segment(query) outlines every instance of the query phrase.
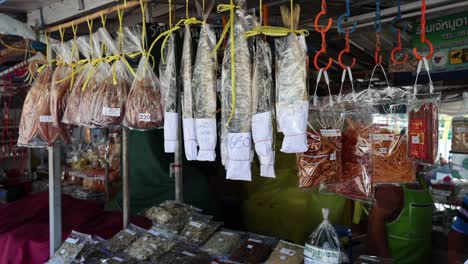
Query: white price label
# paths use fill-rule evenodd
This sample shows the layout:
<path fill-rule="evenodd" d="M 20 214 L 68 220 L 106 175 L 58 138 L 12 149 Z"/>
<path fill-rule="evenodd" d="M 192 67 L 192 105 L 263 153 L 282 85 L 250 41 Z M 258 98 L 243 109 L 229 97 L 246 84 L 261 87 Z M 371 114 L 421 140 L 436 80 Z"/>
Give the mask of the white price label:
<path fill-rule="evenodd" d="M 264 242 L 261 240 L 250 238 L 249 237 L 248 241 L 257 243 L 261 243 L 260 244 Z"/>
<path fill-rule="evenodd" d="M 217 239 L 219 242 L 224 242 L 224 238 L 221 237 Z"/>
<path fill-rule="evenodd" d="M 247 245 L 247 249 L 251 249 L 255 246 L 252 245 Z"/>
<path fill-rule="evenodd" d="M 388 152 L 388 148 L 380 148 L 379 151 L 380 154 L 387 154 Z"/>
<path fill-rule="evenodd" d="M 371 134 L 371 139 L 375 141 L 393 141 L 395 137 L 395 135 L 391 134 Z"/>
<path fill-rule="evenodd" d="M 412 142 L 410 143 L 415 144 L 420 144 L 419 136 L 412 136 L 411 140 Z"/>
<path fill-rule="evenodd" d="M 296 251 L 286 248 L 282 248 L 280 251 L 281 254 L 284 254 L 289 256 L 293 256 L 296 252 Z"/>
<path fill-rule="evenodd" d="M 330 160 L 332 161 L 336 160 L 336 153 L 332 153 L 334 154 L 330 154 Z"/>
<path fill-rule="evenodd" d="M 148 233 L 152 234 L 153 235 L 158 236 L 161 234 L 157 231 L 153 230 L 149 230 Z"/>
<path fill-rule="evenodd" d="M 323 137 L 340 137 L 341 135 L 341 131 L 338 129 L 321 129 L 320 132 Z"/>
<path fill-rule="evenodd" d="M 288 257 L 283 255 L 281 256 L 280 257 L 281 262 L 282 261 L 286 261 Z"/>
<path fill-rule="evenodd" d="M 62 255 L 66 252 L 65 248 L 64 250 L 63 248 L 59 253 Z"/>
<path fill-rule="evenodd" d="M 147 241 L 148 239 L 149 238 L 145 236 L 144 238 L 143 236 L 143 241 Z"/>
<path fill-rule="evenodd" d="M 136 235 L 136 232 L 132 230 L 128 229 L 125 229 L 125 232 L 133 236 Z"/>
<path fill-rule="evenodd" d="M 190 225 L 195 227 L 198 228 L 198 229 L 202 227 L 202 224 L 198 222 L 192 221 L 190 221 L 189 224 Z"/>
<path fill-rule="evenodd" d="M 196 255 L 192 253 L 187 251 L 182 251 L 181 254 L 183 254 L 187 256 L 193 257 Z"/>
<path fill-rule="evenodd" d="M 124 260 L 124 259 L 117 257 L 113 257 L 112 259 L 118 262 L 123 262 Z"/>
<path fill-rule="evenodd" d="M 139 121 L 144 122 L 151 122 L 151 114 L 140 113 L 138 116 L 139 116 Z"/>
<path fill-rule="evenodd" d="M 339 251 L 327 250 L 309 245 L 305 245 L 304 256 L 305 256 L 304 263 L 307 264 L 311 264 L 328 263 L 332 264 L 333 263 L 341 263 L 341 254 Z"/>
<path fill-rule="evenodd" d="M 119 117 L 121 114 L 121 109 L 119 108 L 115 108 L 103 107 L 102 114 L 104 116 Z"/>
<path fill-rule="evenodd" d="M 39 117 L 40 123 L 52 123 L 53 121 L 53 120 L 52 116 L 48 115 L 42 115 Z"/>
<path fill-rule="evenodd" d="M 220 233 L 224 235 L 231 236 L 235 235 L 231 232 L 221 231 Z"/>
<path fill-rule="evenodd" d="M 64 241 L 67 243 L 72 244 L 76 244 L 78 241 L 78 239 L 68 238 Z"/>

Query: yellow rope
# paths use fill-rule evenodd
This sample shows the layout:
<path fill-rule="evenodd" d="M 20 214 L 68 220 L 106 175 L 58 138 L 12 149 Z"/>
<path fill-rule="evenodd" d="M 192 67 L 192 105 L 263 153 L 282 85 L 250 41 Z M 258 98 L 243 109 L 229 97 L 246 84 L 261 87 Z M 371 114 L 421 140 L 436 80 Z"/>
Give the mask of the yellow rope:
<path fill-rule="evenodd" d="M 190 1 L 186 0 L 186 11 L 185 9 L 186 13 L 186 19 L 189 19 L 189 2 Z"/>
<path fill-rule="evenodd" d="M 31 53 L 32 54 L 36 54 L 37 52 L 33 50 L 29 50 L 15 47 L 7 44 L 2 40 L 0 38 L 0 44 L 1 44 L 6 48 L 12 50 L 20 51 L 25 52 Z"/>
<path fill-rule="evenodd" d="M 259 0 L 259 8 L 260 22 L 261 26 L 263 23 L 263 1 L 261 0 Z"/>

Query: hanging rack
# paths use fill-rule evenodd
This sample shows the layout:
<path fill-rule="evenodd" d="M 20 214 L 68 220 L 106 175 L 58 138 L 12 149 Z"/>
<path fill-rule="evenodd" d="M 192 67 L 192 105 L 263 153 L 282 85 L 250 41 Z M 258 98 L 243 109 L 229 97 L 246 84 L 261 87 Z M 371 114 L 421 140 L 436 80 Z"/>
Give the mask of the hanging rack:
<path fill-rule="evenodd" d="M 398 28 L 398 24 L 402 21 L 401 10 L 401 5 L 400 1 L 402 0 L 397 0 L 397 16 L 392 20 L 391 24 L 391 28 L 393 32 L 397 34 L 397 45 L 391 52 L 391 59 L 393 63 L 393 64 L 398 65 L 405 64 L 408 60 L 409 57 L 407 53 L 405 53 L 403 59 L 399 61 L 396 57 L 396 53 L 401 51 L 402 49 L 401 35 L 401 31 L 406 32 L 407 30 L 407 25 L 405 22 L 402 29 Z"/>
<path fill-rule="evenodd" d="M 332 65 L 333 61 L 333 60 L 330 56 L 328 59 L 328 63 L 324 68 L 321 68 L 318 64 L 318 59 L 322 54 L 326 54 L 327 50 L 326 41 L 326 34 L 330 29 L 333 21 L 332 17 L 328 19 L 328 24 L 325 26 L 319 26 L 319 21 L 321 17 L 321 16 L 326 15 L 327 11 L 326 0 L 322 0 L 321 9 L 321 11 L 319 12 L 315 18 L 314 25 L 316 31 L 321 34 L 321 41 L 322 39 L 321 49 L 315 54 L 314 61 L 314 65 L 317 71 L 319 71 L 322 69 L 326 72 Z"/>

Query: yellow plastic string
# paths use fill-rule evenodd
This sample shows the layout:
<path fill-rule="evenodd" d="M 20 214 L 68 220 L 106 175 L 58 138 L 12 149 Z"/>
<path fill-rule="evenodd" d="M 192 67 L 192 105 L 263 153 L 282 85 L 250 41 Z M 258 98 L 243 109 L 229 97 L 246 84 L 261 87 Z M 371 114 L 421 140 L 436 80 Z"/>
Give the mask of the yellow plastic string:
<path fill-rule="evenodd" d="M 52 63 L 55 61 L 51 60 L 50 49 L 50 41 L 49 36 L 50 38 L 50 33 L 45 32 L 46 46 L 46 58 L 47 62 L 38 68 L 37 71 L 39 73 L 41 72 Z"/>
<path fill-rule="evenodd" d="M 172 0 L 169 0 L 169 27 L 171 30 L 172 26 Z"/>
<path fill-rule="evenodd" d="M 217 6 L 218 13 L 230 11 L 230 18 L 228 22 L 223 30 L 222 34 L 217 44 L 211 54 L 212 56 L 216 56 L 217 51 L 221 46 L 227 33 L 229 29 L 230 35 L 230 46 L 231 68 L 231 89 L 232 95 L 231 108 L 231 112 L 227 121 L 226 126 L 230 126 L 229 125 L 233 117 L 235 112 L 236 98 L 236 79 L 235 62 L 234 29 L 235 9 L 241 8 L 234 4 L 233 0 L 230 0 L 230 4 L 221 4 Z"/>
<path fill-rule="evenodd" d="M 142 43 L 143 53 L 141 54 L 145 55 L 149 53 L 147 52 L 146 51 L 146 19 L 145 15 L 146 11 L 146 2 L 145 4 L 144 0 L 140 0 L 140 6 L 142 14 L 142 37 L 141 35 Z M 147 56 L 146 60 L 147 59 L 145 66 L 147 69 L 148 65 L 148 61 L 149 59 Z"/>
<path fill-rule="evenodd" d="M 93 52 L 93 48 L 92 50 L 93 44 L 93 36 L 92 32 L 93 26 L 94 21 L 93 20 L 89 20 L 89 17 L 86 18 L 89 31 L 89 44 L 91 48 L 91 55 Z"/>
<path fill-rule="evenodd" d="M 118 13 L 119 27 L 118 45 L 119 51 L 123 50 L 123 19 L 124 11 L 120 10 L 120 8 L 118 8 L 117 13 Z"/>
<path fill-rule="evenodd" d="M 294 4 L 293 2 L 295 1 L 291 0 L 290 3 L 290 24 L 291 30 L 294 30 L 294 26 L 293 24 L 294 18 L 293 20 L 294 11 L 293 6 L 294 8 Z"/>
<path fill-rule="evenodd" d="M 70 91 L 71 91 L 74 85 L 74 79 L 75 73 L 76 63 L 73 62 L 75 52 L 77 48 L 76 44 L 77 32 L 78 26 L 74 24 L 72 24 L 73 40 L 72 44 L 71 57 L 71 67 L 72 73 L 70 85 Z"/>
<path fill-rule="evenodd" d="M 34 50 L 29 50 L 15 47 L 7 44 L 2 40 L 0 38 L 0 44 L 1 44 L 6 48 L 12 50 L 14 50 L 23 52 L 27 52 L 33 54 L 34 54 L 38 53 Z"/>
<path fill-rule="evenodd" d="M 189 19 L 189 2 L 190 1 L 186 0 L 186 11 L 185 9 L 186 13 L 186 19 Z"/>
<path fill-rule="evenodd" d="M 103 28 L 107 27 L 106 26 L 107 16 L 106 17 L 102 11 L 101 11 L 100 15 Z"/>
<path fill-rule="evenodd" d="M 263 22 L 263 1 L 261 0 L 259 0 L 259 9 L 260 23 L 262 26 Z"/>
<path fill-rule="evenodd" d="M 202 0 L 202 10 L 204 13 L 205 9 L 205 0 Z"/>
<path fill-rule="evenodd" d="M 290 33 L 294 33 L 294 34 L 307 36 L 309 35 L 309 31 L 305 30 L 298 30 L 290 29 L 282 27 L 266 26 L 258 26 L 256 27 L 255 27 L 251 30 L 244 33 L 245 38 L 246 37 L 250 37 L 255 36 L 261 34 L 269 36 L 278 37 L 286 36 Z"/>

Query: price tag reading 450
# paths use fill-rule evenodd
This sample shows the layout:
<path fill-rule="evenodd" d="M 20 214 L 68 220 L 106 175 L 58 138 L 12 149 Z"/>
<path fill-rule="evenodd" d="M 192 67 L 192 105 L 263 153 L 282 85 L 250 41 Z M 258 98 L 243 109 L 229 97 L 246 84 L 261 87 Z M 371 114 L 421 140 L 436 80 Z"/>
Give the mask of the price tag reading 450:
<path fill-rule="evenodd" d="M 240 133 L 238 135 L 234 135 L 231 139 L 229 143 L 230 148 L 233 149 L 245 148 L 249 148 L 251 144 L 251 139 L 249 135 L 244 135 Z"/>

